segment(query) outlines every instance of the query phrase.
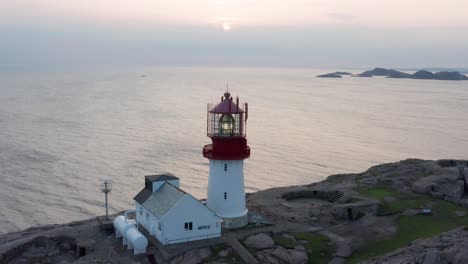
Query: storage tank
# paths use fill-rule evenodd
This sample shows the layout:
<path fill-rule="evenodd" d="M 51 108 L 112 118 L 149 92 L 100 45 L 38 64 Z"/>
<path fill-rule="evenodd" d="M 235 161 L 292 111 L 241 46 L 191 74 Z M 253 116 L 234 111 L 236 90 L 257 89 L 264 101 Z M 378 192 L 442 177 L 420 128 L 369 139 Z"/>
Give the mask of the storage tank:
<path fill-rule="evenodd" d="M 148 244 L 148 240 L 147 239 L 143 234 L 138 231 L 136 227 L 132 227 L 127 230 L 125 235 L 123 236 L 127 239 L 128 243 L 128 249 L 133 249 L 135 255 L 138 254 L 146 253 L 146 248 Z"/>
<path fill-rule="evenodd" d="M 127 244 L 127 240 L 125 236 L 127 230 L 133 227 L 135 227 L 135 223 L 134 220 L 128 220 L 123 216 L 119 216 L 115 218 L 113 223 L 115 230 L 117 239 L 118 238 L 123 236 L 123 245 L 125 245 Z"/>

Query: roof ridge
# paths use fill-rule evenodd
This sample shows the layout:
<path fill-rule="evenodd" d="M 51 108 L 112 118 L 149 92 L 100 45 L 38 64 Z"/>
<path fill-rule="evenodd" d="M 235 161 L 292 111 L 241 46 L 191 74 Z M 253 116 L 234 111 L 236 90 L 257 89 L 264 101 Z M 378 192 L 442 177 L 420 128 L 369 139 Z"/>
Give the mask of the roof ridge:
<path fill-rule="evenodd" d="M 188 194 L 187 192 L 178 187 L 167 181 L 165 181 L 162 185 L 161 187 L 166 184 L 168 184 L 178 190 L 184 193 L 184 194 Z"/>

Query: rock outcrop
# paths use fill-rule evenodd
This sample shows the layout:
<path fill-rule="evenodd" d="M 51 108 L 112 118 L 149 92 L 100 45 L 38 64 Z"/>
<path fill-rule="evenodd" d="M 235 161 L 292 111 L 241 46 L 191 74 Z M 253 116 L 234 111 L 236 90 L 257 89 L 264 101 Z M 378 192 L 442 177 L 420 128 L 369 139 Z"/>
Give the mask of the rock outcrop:
<path fill-rule="evenodd" d="M 212 253 L 212 252 L 210 248 L 200 248 L 202 249 L 197 249 L 186 252 L 186 253 L 171 260 L 170 264 L 195 264 L 202 263 L 204 259 L 208 258 Z"/>
<path fill-rule="evenodd" d="M 275 244 L 272 238 L 266 234 L 264 233 L 258 233 L 260 234 L 250 236 L 244 241 L 245 245 L 253 249 L 259 250 L 272 248 Z"/>
<path fill-rule="evenodd" d="M 345 220 L 352 221 L 357 219 L 367 214 L 376 215 L 378 208 L 378 202 L 374 201 L 359 201 L 359 202 L 343 204 L 335 206 L 332 208 L 331 212 L 337 220 Z"/>
<path fill-rule="evenodd" d="M 393 264 L 410 263 L 433 264 L 464 264 L 468 263 L 468 232 L 463 228 L 459 228 L 454 230 L 453 230 L 428 239 L 423 239 L 415 241 L 408 246 L 389 253 L 383 256 L 362 262 L 362 264 Z"/>
<path fill-rule="evenodd" d="M 257 252 L 256 255 L 257 259 L 262 263 L 269 264 L 277 263 L 278 264 L 286 263 L 284 264 L 306 264 L 308 261 L 307 252 L 303 246 L 299 245 L 292 249 L 286 249 L 281 246 L 276 246 L 271 249 L 267 249 Z"/>

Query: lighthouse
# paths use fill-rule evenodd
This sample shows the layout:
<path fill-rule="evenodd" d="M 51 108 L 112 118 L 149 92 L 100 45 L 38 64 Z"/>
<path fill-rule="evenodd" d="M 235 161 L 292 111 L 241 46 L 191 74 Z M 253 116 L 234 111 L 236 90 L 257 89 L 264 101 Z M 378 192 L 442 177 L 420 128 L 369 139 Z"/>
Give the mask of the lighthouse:
<path fill-rule="evenodd" d="M 217 215 L 223 219 L 223 228 L 236 228 L 244 226 L 248 223 L 247 211 L 245 200 L 243 164 L 244 159 L 250 158 L 250 149 L 247 144 L 246 133 L 246 123 L 248 116 L 248 107 L 247 103 L 240 105 L 238 97 L 234 101 L 228 91 L 221 98 L 221 102 L 208 104 L 207 115 L 207 136 L 211 138 L 212 144 L 205 145 L 203 149 L 203 156 L 209 159 L 209 177 L 207 199 L 207 207 L 213 210 Z"/>

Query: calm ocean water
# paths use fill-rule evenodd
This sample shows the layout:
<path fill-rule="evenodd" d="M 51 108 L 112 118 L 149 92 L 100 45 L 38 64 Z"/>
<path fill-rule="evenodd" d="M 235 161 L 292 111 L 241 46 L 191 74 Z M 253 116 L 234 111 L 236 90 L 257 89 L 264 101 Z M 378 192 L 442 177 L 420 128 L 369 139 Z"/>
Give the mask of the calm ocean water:
<path fill-rule="evenodd" d="M 99 179 L 112 179 L 115 184 L 110 196 L 111 212 L 131 208 L 133 196 L 142 188 L 144 175 L 171 171 L 181 178 L 182 188 L 199 198 L 204 198 L 207 186 L 208 164 L 201 154 L 201 147 L 211 141 L 206 136 L 206 103 L 217 101 L 223 93 L 227 82 L 233 95 L 238 95 L 249 103 L 248 138 L 253 153 L 245 166 L 246 187 L 248 192 L 274 187 L 309 183 L 321 180 L 333 173 L 360 172 L 373 165 L 413 157 L 428 159 L 449 158 L 468 158 L 468 82 L 461 82 L 375 78 L 352 78 L 336 79 L 314 78 L 316 74 L 329 72 L 304 69 L 171 68 L 156 68 L 115 73 L 71 74 L 1 75 L 0 83 L 0 233 L 22 229 L 31 226 L 65 222 L 103 214 L 103 195 L 99 190 Z"/>

